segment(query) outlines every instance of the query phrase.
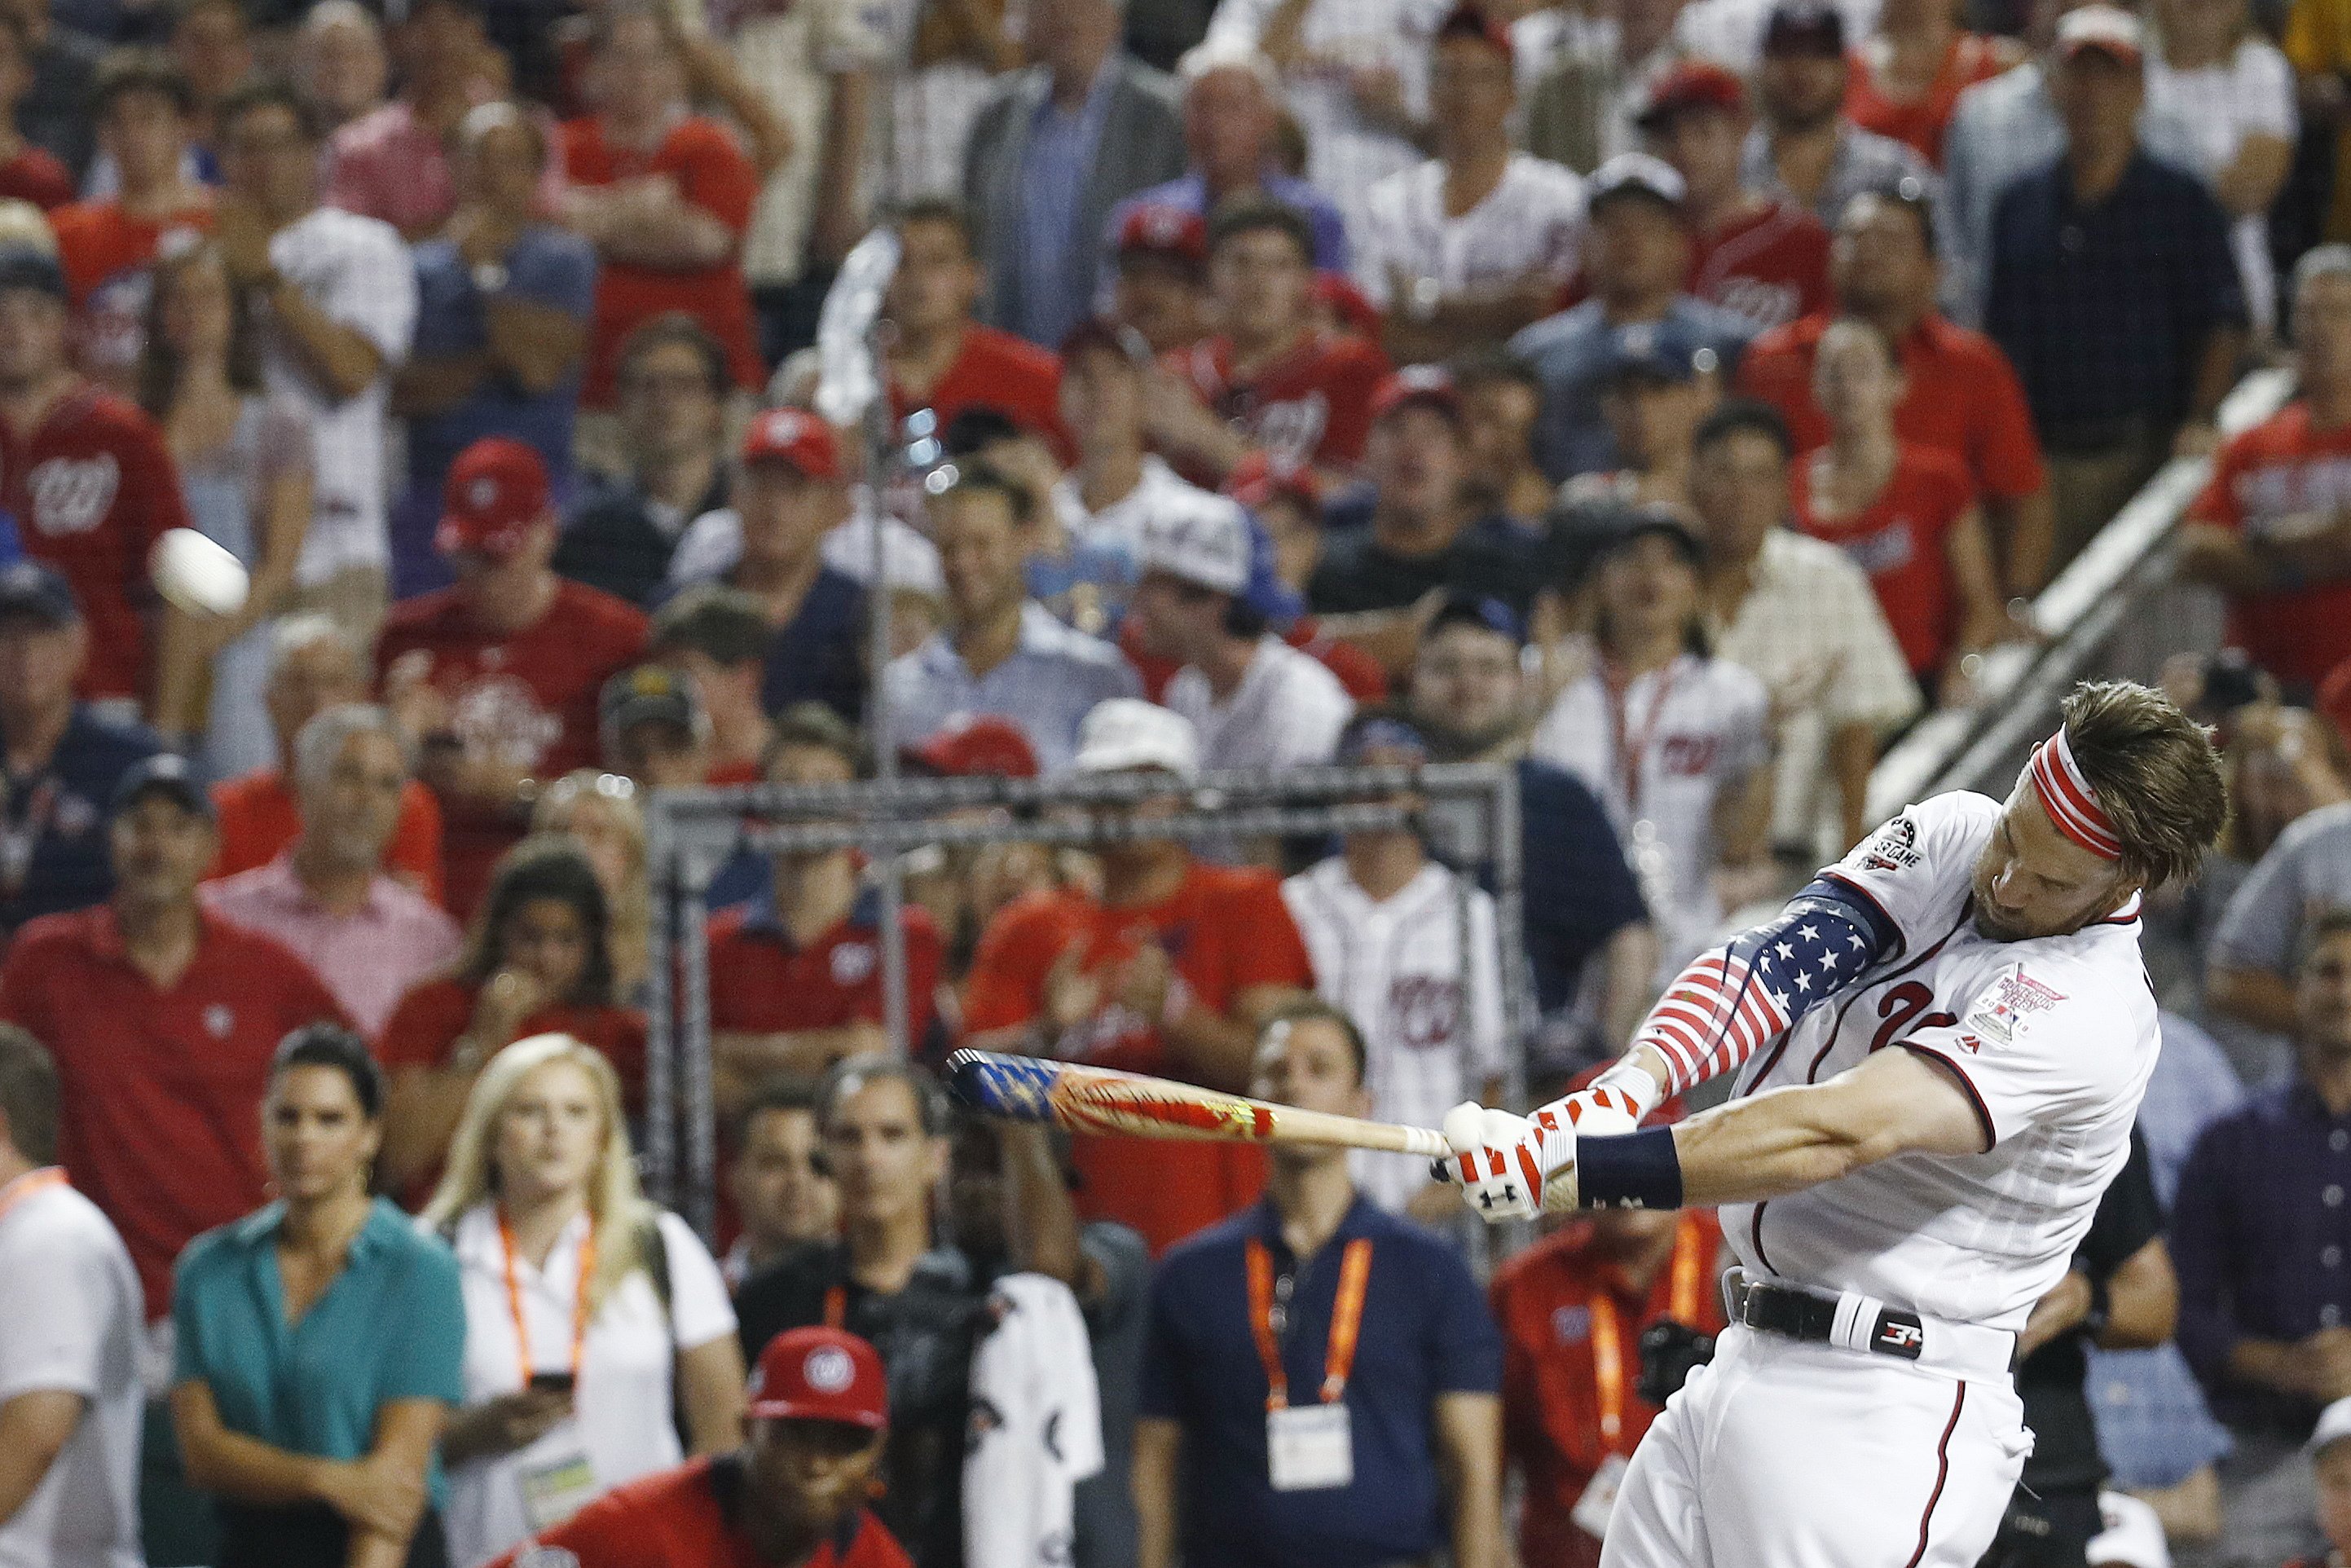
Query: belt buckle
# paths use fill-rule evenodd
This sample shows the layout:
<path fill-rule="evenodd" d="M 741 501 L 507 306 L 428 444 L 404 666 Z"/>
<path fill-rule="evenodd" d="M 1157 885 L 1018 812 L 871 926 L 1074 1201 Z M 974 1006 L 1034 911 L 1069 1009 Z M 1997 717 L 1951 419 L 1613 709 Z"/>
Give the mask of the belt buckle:
<path fill-rule="evenodd" d="M 1915 1362 L 1920 1359 L 1925 1346 L 1923 1320 L 1915 1312 L 1886 1307 L 1879 1310 L 1870 1339 L 1869 1348 L 1878 1354 Z"/>

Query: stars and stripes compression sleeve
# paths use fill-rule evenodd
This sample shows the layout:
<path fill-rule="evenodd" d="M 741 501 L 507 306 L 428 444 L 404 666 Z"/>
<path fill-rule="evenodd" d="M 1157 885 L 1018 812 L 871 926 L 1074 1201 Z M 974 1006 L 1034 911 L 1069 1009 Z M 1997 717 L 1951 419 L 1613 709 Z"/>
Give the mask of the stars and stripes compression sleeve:
<path fill-rule="evenodd" d="M 1899 935 L 1883 913 L 1843 883 L 1823 876 L 1808 884 L 1774 920 L 1740 934 L 1693 960 L 1668 987 L 1635 1035 L 1632 1047 L 1649 1045 L 1667 1064 L 1672 1081 L 1667 1093 L 1676 1095 L 1737 1068 L 1813 1007 L 1835 996 L 1899 946 Z"/>

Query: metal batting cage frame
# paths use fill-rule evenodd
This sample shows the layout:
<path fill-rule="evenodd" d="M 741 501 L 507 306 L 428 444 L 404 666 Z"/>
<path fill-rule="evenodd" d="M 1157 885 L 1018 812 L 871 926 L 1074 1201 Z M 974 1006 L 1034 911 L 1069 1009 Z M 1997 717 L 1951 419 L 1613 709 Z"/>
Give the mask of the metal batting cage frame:
<path fill-rule="evenodd" d="M 1429 817 L 1468 815 L 1466 833 L 1447 832 L 1463 891 L 1456 909 L 1463 1028 L 1468 1027 L 1475 980 L 1468 888 L 1481 881 L 1494 898 L 1509 1103 L 1523 1104 L 1525 1046 L 1535 1017 L 1523 948 L 1521 830 L 1516 769 L 1489 763 L 1214 772 L 1186 781 L 1163 773 L 1105 773 L 1042 779 L 878 779 L 843 785 L 702 788 L 653 792 L 647 806 L 647 857 L 653 894 L 643 1164 L 647 1191 L 684 1216 L 706 1239 L 714 1228 L 717 1173 L 705 925 L 710 881 L 733 855 L 859 849 L 882 871 L 877 882 L 894 894 L 899 857 L 920 849 L 1018 843 L 1085 849 L 1123 841 L 1314 837 L 1401 827 L 1422 832 Z M 878 939 L 892 1050 L 906 1052 L 905 955 L 895 897 L 884 897 Z M 1175 810 L 1144 816 L 1130 809 L 1143 802 L 1174 800 Z"/>

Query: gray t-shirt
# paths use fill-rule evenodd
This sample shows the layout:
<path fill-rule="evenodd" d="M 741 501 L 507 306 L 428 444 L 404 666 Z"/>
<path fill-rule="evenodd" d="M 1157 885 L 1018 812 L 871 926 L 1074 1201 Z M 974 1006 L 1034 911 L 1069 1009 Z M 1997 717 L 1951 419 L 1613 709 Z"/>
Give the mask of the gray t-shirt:
<path fill-rule="evenodd" d="M 1101 1266 L 1105 1282 L 1098 1299 L 1082 1303 L 1098 1380 L 1104 1464 L 1102 1471 L 1077 1485 L 1074 1500 L 1075 1568 L 1123 1568 L 1135 1560 L 1137 1526 L 1128 1481 L 1147 1322 L 1151 1263 L 1147 1245 L 1136 1231 L 1113 1221 L 1093 1221 L 1082 1228 L 1081 1247 Z"/>
<path fill-rule="evenodd" d="M 2211 963 L 2229 967 L 2263 969 L 2283 975 L 2292 972 L 2304 925 L 2330 908 L 2351 908 L 2351 802 L 2311 810 L 2288 826 L 2250 873 L 2225 909 L 2212 941 Z"/>

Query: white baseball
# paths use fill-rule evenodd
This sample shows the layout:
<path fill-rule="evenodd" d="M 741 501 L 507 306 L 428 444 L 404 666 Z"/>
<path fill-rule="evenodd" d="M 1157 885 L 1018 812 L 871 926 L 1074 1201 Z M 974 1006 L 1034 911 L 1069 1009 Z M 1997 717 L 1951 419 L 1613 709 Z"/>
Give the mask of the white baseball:
<path fill-rule="evenodd" d="M 250 587 L 248 571 L 231 551 L 198 531 L 183 528 L 168 530 L 156 540 L 148 562 L 156 591 L 173 606 L 193 615 L 232 616 L 244 607 Z"/>

